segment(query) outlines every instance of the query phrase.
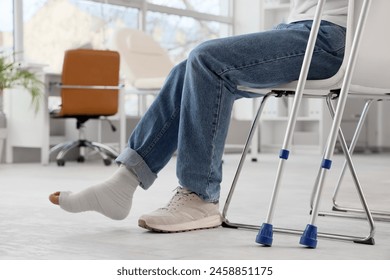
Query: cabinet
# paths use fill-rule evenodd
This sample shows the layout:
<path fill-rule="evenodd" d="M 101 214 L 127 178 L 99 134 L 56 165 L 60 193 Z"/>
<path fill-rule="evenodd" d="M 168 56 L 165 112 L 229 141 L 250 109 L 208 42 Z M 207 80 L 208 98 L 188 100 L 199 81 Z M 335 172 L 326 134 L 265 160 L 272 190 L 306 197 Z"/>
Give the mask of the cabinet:
<path fill-rule="evenodd" d="M 45 117 L 48 116 L 47 99 L 45 95 L 40 105 L 40 109 L 36 112 L 31 105 L 31 97 L 27 90 L 23 88 L 15 88 L 11 89 L 7 89 L 4 93 L 4 110 L 7 116 L 7 126 L 8 132 L 6 146 L 6 163 L 12 163 L 14 158 L 14 148 L 41 148 L 41 155 L 42 161 L 46 156 L 48 151 L 49 141 L 49 119 Z M 42 70 L 37 68 L 38 75 L 41 75 L 42 80 L 44 80 L 44 76 Z"/>

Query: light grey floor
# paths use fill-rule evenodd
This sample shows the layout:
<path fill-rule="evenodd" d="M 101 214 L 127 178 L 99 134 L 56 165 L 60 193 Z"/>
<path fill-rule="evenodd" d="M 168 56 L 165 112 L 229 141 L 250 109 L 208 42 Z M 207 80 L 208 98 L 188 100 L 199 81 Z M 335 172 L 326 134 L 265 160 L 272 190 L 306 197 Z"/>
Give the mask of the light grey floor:
<path fill-rule="evenodd" d="M 271 260 L 284 259 L 343 259 L 354 260 L 359 259 L 386 260 L 390 259 L 390 222 L 376 222 L 375 246 L 364 245 L 351 242 L 319 238 L 317 249 L 307 249 L 299 245 L 299 235 L 290 235 L 275 233 L 273 247 L 263 247 L 253 242 L 258 231 L 250 230 L 221 228 L 173 234 L 156 234 L 137 227 L 137 218 L 141 215 L 165 204 L 171 197 L 176 186 L 175 171 L 175 158 L 159 176 L 155 184 L 149 191 L 137 190 L 135 196 L 132 210 L 128 218 L 122 221 L 112 221 L 96 213 L 69 214 L 50 204 L 47 198 L 49 193 L 59 190 L 68 190 L 77 191 L 104 179 L 114 172 L 115 166 L 105 167 L 100 161 L 88 162 L 81 164 L 72 162 L 63 167 L 58 167 L 52 162 L 48 167 L 37 164 L 0 164 L 0 258 L 13 260 L 18 259 L 136 259 L 140 260 L 151 259 L 267 259 Z M 287 163 L 273 224 L 277 226 L 296 228 L 302 230 L 309 221 L 309 200 L 312 186 L 320 160 L 319 155 L 292 155 Z M 248 223 L 260 225 L 265 219 L 278 160 L 276 154 L 264 154 L 257 163 L 247 162 L 228 213 L 228 218 L 233 222 Z M 389 154 L 361 154 L 355 156 L 355 163 L 371 207 L 389 211 L 390 181 Z M 337 233 L 364 236 L 368 234 L 367 222 L 363 220 L 328 217 L 318 217 L 318 231 L 328 231 Z M 238 160 L 238 155 L 226 155 L 224 159 L 224 178 L 220 205 L 222 209 Z M 329 210 L 331 206 L 330 196 L 341 164 L 341 156 L 335 156 L 334 167 L 327 178 L 321 210 Z M 340 202 L 350 205 L 359 205 L 351 183 L 350 176 L 346 176 L 344 187 L 340 196 Z"/>

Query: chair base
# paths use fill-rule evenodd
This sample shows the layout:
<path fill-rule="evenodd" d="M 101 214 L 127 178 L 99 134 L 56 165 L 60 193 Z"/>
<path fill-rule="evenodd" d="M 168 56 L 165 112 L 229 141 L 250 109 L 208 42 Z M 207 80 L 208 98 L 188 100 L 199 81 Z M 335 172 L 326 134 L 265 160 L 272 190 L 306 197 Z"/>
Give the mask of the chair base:
<path fill-rule="evenodd" d="M 119 156 L 119 153 L 112 148 L 107 145 L 87 140 L 80 139 L 80 140 L 63 143 L 59 144 L 55 146 L 50 150 L 50 154 L 59 151 L 56 157 L 56 161 L 58 166 L 65 166 L 65 158 L 68 153 L 75 150 L 75 149 L 79 149 L 79 154 L 77 158 L 77 162 L 85 162 L 85 155 L 84 151 L 86 147 L 98 153 L 103 160 L 104 165 L 108 166 L 111 165 L 112 161 Z"/>

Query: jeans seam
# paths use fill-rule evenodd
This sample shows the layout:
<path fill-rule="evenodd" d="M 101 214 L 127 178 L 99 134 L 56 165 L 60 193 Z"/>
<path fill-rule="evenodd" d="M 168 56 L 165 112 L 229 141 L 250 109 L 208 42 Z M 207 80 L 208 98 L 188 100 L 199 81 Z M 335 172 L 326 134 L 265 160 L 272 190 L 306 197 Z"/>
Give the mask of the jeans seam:
<path fill-rule="evenodd" d="M 287 55 L 276 58 L 260 61 L 249 64 L 236 67 L 232 67 L 230 68 L 217 73 L 220 77 L 221 76 L 230 71 L 235 70 L 246 68 L 259 65 L 273 62 L 281 60 L 288 59 L 295 57 L 301 56 L 305 54 L 305 52 L 300 52 L 302 53 L 299 53 L 291 55 Z M 313 54 L 315 53 L 326 52 L 321 49 L 316 49 L 318 50 L 314 50 Z"/>
<path fill-rule="evenodd" d="M 148 146 L 142 154 L 142 158 L 146 158 L 156 144 L 161 138 L 171 125 L 173 121 L 177 116 L 180 111 L 180 106 L 178 106 L 174 111 L 170 118 L 168 120 L 164 125 L 157 135 L 155 136 L 153 140 Z"/>
<path fill-rule="evenodd" d="M 210 185 L 210 178 L 212 177 L 213 173 L 213 169 L 212 167 L 213 161 L 215 154 L 215 141 L 219 124 L 221 106 L 222 88 L 222 84 L 223 80 L 219 79 L 218 87 L 217 92 L 218 92 L 217 96 L 216 105 L 216 115 L 214 119 L 213 117 L 213 126 L 212 145 L 212 150 L 210 160 L 210 167 L 209 174 L 207 180 L 207 184 Z M 208 192 L 207 195 L 209 196 Z M 206 190 L 207 192 L 207 187 Z"/>

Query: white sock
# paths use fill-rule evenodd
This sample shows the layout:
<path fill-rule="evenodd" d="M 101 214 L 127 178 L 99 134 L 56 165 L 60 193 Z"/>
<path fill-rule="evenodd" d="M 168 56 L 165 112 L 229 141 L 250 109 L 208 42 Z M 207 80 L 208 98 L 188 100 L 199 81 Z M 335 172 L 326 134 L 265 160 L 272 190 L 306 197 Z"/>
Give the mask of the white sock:
<path fill-rule="evenodd" d="M 78 193 L 66 192 L 60 192 L 59 200 L 59 204 L 61 208 L 69 212 L 76 213 L 86 211 L 96 211 L 114 220 L 121 220 L 127 217 L 131 207 L 133 195 L 139 182 L 135 174 L 130 171 L 122 164 L 113 175 L 104 182 L 90 187 Z"/>

